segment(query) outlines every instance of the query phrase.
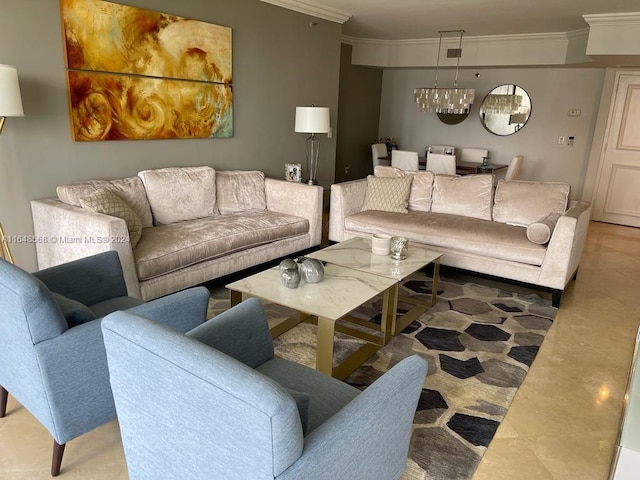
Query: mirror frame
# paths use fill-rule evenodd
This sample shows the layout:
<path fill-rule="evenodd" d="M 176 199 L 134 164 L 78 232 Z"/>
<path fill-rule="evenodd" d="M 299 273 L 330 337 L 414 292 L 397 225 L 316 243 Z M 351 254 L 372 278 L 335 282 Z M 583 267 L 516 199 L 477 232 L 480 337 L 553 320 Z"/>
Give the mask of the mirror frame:
<path fill-rule="evenodd" d="M 512 135 L 518 132 L 526 125 L 530 118 L 532 112 L 531 97 L 525 89 L 516 84 L 501 84 L 488 92 L 480 105 L 479 112 L 479 118 L 481 123 L 486 130 L 491 133 L 498 136 L 507 136 Z M 526 118 L 524 122 L 515 124 L 508 123 L 507 125 L 515 125 L 513 131 L 503 133 L 494 131 L 487 125 L 486 118 L 487 115 L 509 115 L 507 114 L 498 114 L 484 113 L 483 106 L 489 95 L 490 95 L 504 87 L 513 87 L 513 92 L 526 97 L 526 103 L 528 103 L 528 109 L 526 113 Z M 505 118 L 506 121 L 510 120 Z"/>

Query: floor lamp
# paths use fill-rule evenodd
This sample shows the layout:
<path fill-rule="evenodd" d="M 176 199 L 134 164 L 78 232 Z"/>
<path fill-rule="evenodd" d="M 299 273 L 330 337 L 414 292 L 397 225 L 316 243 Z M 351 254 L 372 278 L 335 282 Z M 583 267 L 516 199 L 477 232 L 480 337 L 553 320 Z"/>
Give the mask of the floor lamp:
<path fill-rule="evenodd" d="M 317 185 L 317 179 L 316 181 L 320 140 L 315 135 L 319 133 L 329 133 L 330 129 L 330 113 L 328 107 L 318 107 L 313 105 L 310 107 L 296 107 L 295 128 L 295 132 L 302 133 L 309 133 L 312 135 L 306 139 L 306 148 L 307 166 L 309 178 L 307 182 L 310 185 Z"/>
<path fill-rule="evenodd" d="M 24 115 L 23 110 L 16 67 L 0 64 L 0 135 L 4 126 L 6 117 L 16 117 Z M 0 222 L 0 256 L 7 259 L 9 262 L 14 263 L 13 257 L 10 250 L 4 231 Z"/>

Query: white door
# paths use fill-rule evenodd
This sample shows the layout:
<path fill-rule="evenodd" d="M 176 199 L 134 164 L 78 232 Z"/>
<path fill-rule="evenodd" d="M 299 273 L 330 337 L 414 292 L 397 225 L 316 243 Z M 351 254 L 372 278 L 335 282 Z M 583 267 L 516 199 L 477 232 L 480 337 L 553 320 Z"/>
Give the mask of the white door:
<path fill-rule="evenodd" d="M 593 220 L 631 226 L 640 227 L 640 72 L 618 72 L 607 132 L 607 137 L 599 172 L 593 212 Z"/>

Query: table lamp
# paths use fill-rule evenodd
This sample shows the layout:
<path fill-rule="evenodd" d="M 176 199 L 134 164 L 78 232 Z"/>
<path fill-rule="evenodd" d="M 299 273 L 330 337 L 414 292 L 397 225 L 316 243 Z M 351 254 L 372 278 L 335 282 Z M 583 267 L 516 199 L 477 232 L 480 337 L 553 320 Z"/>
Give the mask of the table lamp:
<path fill-rule="evenodd" d="M 16 68 L 12 66 L 0 64 L 0 134 L 2 131 L 6 117 L 15 117 L 24 116 Z M 0 224 L 0 257 L 5 258 L 10 262 L 14 263 L 13 257 L 6 239 L 1 223 Z"/>
<path fill-rule="evenodd" d="M 309 177 L 307 183 L 310 185 L 317 185 L 316 177 L 320 142 L 316 135 L 319 133 L 329 133 L 330 129 L 330 112 L 328 107 L 318 107 L 313 105 L 310 107 L 296 107 L 295 126 L 295 132 L 302 133 L 308 133 L 312 134 L 306 139 L 306 150 L 307 166 Z"/>

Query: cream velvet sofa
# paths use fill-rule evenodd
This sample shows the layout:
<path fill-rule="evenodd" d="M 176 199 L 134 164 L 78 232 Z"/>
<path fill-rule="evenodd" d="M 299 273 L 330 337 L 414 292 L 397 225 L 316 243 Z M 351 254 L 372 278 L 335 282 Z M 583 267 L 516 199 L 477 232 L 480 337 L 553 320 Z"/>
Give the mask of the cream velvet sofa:
<path fill-rule="evenodd" d="M 410 173 L 387 167 L 376 167 L 374 176 L 363 179 L 333 185 L 331 191 L 329 241 L 338 242 L 357 236 L 368 237 L 375 233 L 385 233 L 407 237 L 411 243 L 423 245 L 444 254 L 440 264 L 533 285 L 552 292 L 554 306 L 559 306 L 562 292 L 577 272 L 590 219 L 591 207 L 588 202 L 569 202 L 569 184 L 500 180 L 494 188 L 492 175 L 445 176 L 426 172 Z M 399 196 L 400 200 L 390 206 L 388 199 L 394 196 L 403 177 L 411 176 L 408 197 Z M 384 187 L 384 182 L 397 185 L 392 188 Z"/>
<path fill-rule="evenodd" d="M 56 189 L 58 197 L 31 201 L 38 265 L 42 269 L 107 250 L 116 250 L 120 255 L 129 295 L 148 300 L 317 246 L 321 240 L 323 191 L 321 187 L 267 178 L 259 171 L 218 171 L 208 166 L 170 168 L 141 171 L 134 177 L 108 181 L 95 180 L 60 186 Z"/>

